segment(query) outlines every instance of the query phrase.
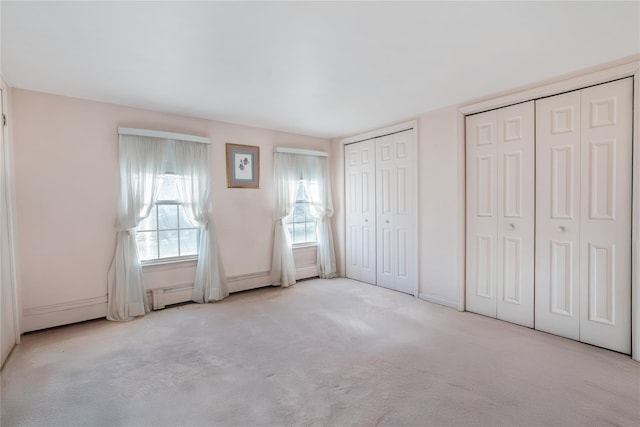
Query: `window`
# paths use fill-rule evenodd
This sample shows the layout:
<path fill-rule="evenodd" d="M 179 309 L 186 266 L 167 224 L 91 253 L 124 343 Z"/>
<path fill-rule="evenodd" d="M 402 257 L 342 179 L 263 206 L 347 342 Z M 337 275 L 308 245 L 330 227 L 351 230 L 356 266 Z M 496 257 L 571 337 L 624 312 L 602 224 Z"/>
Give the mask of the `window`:
<path fill-rule="evenodd" d="M 136 236 L 139 255 L 141 261 L 160 260 L 181 257 L 194 256 L 198 254 L 198 227 L 189 221 L 182 206 L 178 200 L 177 177 L 171 174 L 164 174 L 161 181 L 158 199 L 149 216 L 138 224 Z"/>
<path fill-rule="evenodd" d="M 313 243 L 317 242 L 317 219 L 311 214 L 311 203 L 312 199 L 310 195 L 310 191 L 317 190 L 315 183 L 306 182 L 301 180 L 298 185 L 294 210 L 292 215 L 288 216 L 284 221 L 288 228 L 289 233 L 291 237 L 292 244 L 298 244 Z"/>

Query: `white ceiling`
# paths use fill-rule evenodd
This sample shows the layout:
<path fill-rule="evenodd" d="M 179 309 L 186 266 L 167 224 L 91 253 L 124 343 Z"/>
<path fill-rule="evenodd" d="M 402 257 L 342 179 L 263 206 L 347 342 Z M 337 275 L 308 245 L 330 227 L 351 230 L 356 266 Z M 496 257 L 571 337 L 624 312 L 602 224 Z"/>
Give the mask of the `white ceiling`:
<path fill-rule="evenodd" d="M 1 73 L 10 86 L 235 123 L 325 137 L 344 136 L 412 117 L 421 113 L 628 56 L 640 52 L 640 2 L 441 3 L 437 2 L 340 2 L 284 2 L 1 2 Z"/>

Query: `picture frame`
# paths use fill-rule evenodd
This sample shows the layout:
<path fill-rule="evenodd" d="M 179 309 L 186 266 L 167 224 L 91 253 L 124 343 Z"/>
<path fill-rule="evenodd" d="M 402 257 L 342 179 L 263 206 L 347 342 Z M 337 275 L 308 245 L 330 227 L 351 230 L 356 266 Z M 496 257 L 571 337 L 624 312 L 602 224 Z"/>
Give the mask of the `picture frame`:
<path fill-rule="evenodd" d="M 260 151 L 258 146 L 254 146 L 226 143 L 226 150 L 227 180 L 228 188 L 259 188 L 260 162 Z"/>

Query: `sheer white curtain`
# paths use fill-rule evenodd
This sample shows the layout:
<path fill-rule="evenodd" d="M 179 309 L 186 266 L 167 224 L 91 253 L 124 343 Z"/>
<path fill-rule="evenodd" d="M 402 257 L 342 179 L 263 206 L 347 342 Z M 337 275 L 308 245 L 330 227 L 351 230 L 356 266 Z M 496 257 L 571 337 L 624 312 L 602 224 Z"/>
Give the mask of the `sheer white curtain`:
<path fill-rule="evenodd" d="M 178 177 L 178 189 L 180 201 L 183 205 L 185 213 L 190 221 L 199 226 L 199 247 L 197 267 L 192 300 L 200 303 L 220 300 L 228 296 L 225 276 L 217 242 L 217 238 L 211 217 L 211 182 L 209 148 L 208 144 L 181 141 L 174 144 L 174 152 L 175 172 Z"/>
<path fill-rule="evenodd" d="M 317 259 L 320 277 L 327 279 L 337 277 L 337 273 L 334 244 L 333 239 L 330 219 L 333 215 L 332 193 L 331 188 L 330 181 L 328 157 L 311 157 L 312 163 L 302 171 L 303 179 L 317 184 L 317 191 L 311 191 L 310 194 L 312 198 L 311 211 L 314 216 L 318 219 L 318 225 L 317 234 L 318 238 L 317 247 Z"/>
<path fill-rule="evenodd" d="M 276 152 L 274 166 L 275 202 L 274 212 L 275 228 L 272 270 L 274 278 L 274 283 L 283 286 L 288 286 L 295 283 L 295 267 L 290 237 L 288 230 L 284 225 L 284 219 L 291 214 L 295 205 L 296 188 L 301 179 L 309 183 L 314 187 L 309 189 L 309 193 L 312 199 L 311 213 L 318 219 L 318 241 L 317 246 L 320 277 L 325 278 L 331 278 L 336 277 L 336 264 L 330 218 L 333 214 L 332 196 L 329 175 L 328 158 L 318 156 Z"/>
<path fill-rule="evenodd" d="M 274 283 L 286 287 L 296 283 L 295 276 L 295 267 L 289 233 L 283 222 L 285 218 L 291 214 L 294 207 L 297 184 L 300 178 L 299 155 L 284 153 L 274 153 L 274 195 L 275 199 L 274 212 L 275 228 L 272 267 L 272 279 Z"/>
<path fill-rule="evenodd" d="M 125 135 L 119 136 L 120 191 L 118 205 L 118 229 L 116 250 L 109 273 L 107 320 L 124 321 L 150 312 L 142 281 L 142 270 L 136 244 L 136 228 L 140 221 L 147 217 L 157 198 L 158 189 L 169 147 L 169 142 L 148 137 Z"/>

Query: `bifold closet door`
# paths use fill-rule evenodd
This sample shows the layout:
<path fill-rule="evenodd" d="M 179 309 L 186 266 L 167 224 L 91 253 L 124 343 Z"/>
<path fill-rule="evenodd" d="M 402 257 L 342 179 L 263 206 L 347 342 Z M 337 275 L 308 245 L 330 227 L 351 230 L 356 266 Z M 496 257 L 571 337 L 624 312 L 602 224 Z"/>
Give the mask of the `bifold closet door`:
<path fill-rule="evenodd" d="M 467 310 L 533 328 L 534 299 L 534 101 L 466 117 L 467 164 L 467 233 L 466 300 Z"/>
<path fill-rule="evenodd" d="M 417 263 L 417 149 L 414 129 L 376 138 L 376 210 L 377 232 L 377 285 L 414 295 L 417 291 L 418 270 Z"/>
<path fill-rule="evenodd" d="M 375 140 L 369 140 L 345 146 L 345 176 L 346 186 L 345 190 L 346 212 L 346 277 L 376 285 L 376 252 L 375 181 L 376 177 L 375 166 Z"/>
<path fill-rule="evenodd" d="M 537 170 L 536 225 L 537 240 L 536 255 L 536 328 L 548 332 L 629 354 L 631 349 L 631 229 L 632 173 L 632 80 L 630 78 L 536 101 L 537 130 L 536 147 Z"/>

